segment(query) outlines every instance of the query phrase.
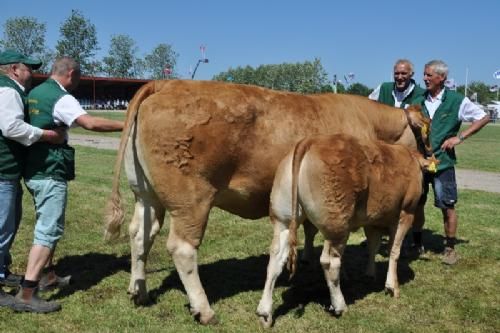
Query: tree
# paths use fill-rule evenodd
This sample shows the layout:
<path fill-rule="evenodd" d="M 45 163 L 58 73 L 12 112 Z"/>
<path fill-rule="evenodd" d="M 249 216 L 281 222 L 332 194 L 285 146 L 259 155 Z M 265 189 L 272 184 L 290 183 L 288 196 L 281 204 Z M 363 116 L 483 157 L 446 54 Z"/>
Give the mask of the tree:
<path fill-rule="evenodd" d="M 97 50 L 99 50 L 95 25 L 93 24 L 87 19 L 77 10 L 72 10 L 71 14 L 67 20 L 61 25 L 60 30 L 61 39 L 57 43 L 56 48 L 57 52 L 57 56 L 69 56 L 75 59 L 80 65 L 83 74 L 89 74 L 93 69 L 92 62 Z"/>
<path fill-rule="evenodd" d="M 262 65 L 254 69 L 250 66 L 246 66 L 245 68 L 239 67 L 235 69 L 230 69 L 217 75 L 213 79 L 215 80 L 257 85 L 277 90 L 283 90 L 302 93 L 317 93 L 327 91 L 331 91 L 329 85 L 326 72 L 318 58 L 313 61 L 306 61 L 303 63 L 271 65 Z"/>
<path fill-rule="evenodd" d="M 496 99 L 496 92 L 491 92 L 489 86 L 482 82 L 475 81 L 468 84 L 467 94 L 470 99 L 477 102 L 485 105 Z M 458 87 L 457 86 L 457 91 L 461 93 L 461 94 L 465 94 L 465 86 L 463 85 Z"/>
<path fill-rule="evenodd" d="M 346 91 L 347 94 L 352 94 L 364 96 L 368 96 L 371 92 L 374 89 L 371 89 L 364 85 L 360 83 L 355 83 L 351 85 L 350 85 Z"/>
<path fill-rule="evenodd" d="M 104 64 L 103 69 L 104 73 L 111 77 L 130 78 L 138 76 L 136 72 L 139 68 L 138 66 L 134 66 L 137 61 L 136 55 L 138 51 L 135 41 L 130 36 L 121 34 L 112 36 L 108 55 L 102 59 Z"/>
<path fill-rule="evenodd" d="M 41 72 L 46 72 L 53 57 L 53 53 L 47 48 L 45 44 L 46 24 L 38 22 L 36 18 L 32 17 L 22 16 L 7 19 L 4 25 L 4 39 L 2 44 L 5 49 L 12 49 L 32 57 L 38 58 L 44 63 L 40 69 Z"/>
<path fill-rule="evenodd" d="M 153 49 L 151 53 L 145 56 L 145 63 L 146 69 L 152 79 L 173 78 L 178 76 L 175 71 L 177 60 L 179 55 L 173 49 L 171 45 L 163 43 L 161 43 Z M 164 68 L 169 68 L 171 72 L 165 75 Z"/>

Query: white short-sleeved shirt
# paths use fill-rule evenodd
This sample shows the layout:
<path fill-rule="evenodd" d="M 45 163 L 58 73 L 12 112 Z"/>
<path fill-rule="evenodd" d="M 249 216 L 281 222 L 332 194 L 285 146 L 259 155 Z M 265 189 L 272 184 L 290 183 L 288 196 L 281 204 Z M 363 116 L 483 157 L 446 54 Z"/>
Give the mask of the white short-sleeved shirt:
<path fill-rule="evenodd" d="M 17 91 L 10 87 L 0 87 L 0 129 L 3 136 L 7 138 L 28 146 L 39 140 L 43 133 L 42 129 L 32 126 L 24 121 L 24 105 L 21 97 Z M 13 81 L 24 91 L 24 87 L 14 80 Z"/>
<path fill-rule="evenodd" d="M 462 102 L 459 109 L 458 117 L 460 121 L 471 122 L 479 120 L 486 116 L 486 112 L 477 105 L 472 102 L 468 97 L 465 97 Z M 431 119 L 432 119 L 436 111 L 441 104 L 444 92 L 444 88 L 434 99 L 429 93 L 425 101 L 425 105 Z"/>
<path fill-rule="evenodd" d="M 64 125 L 69 128 L 76 127 L 79 125 L 74 121 L 81 116 L 87 114 L 87 113 L 81 106 L 77 99 L 73 95 L 68 94 L 59 99 L 54 106 L 54 110 L 53 114 L 54 122 L 58 125 Z M 62 89 L 65 91 L 67 90 L 56 80 L 55 80 Z"/>

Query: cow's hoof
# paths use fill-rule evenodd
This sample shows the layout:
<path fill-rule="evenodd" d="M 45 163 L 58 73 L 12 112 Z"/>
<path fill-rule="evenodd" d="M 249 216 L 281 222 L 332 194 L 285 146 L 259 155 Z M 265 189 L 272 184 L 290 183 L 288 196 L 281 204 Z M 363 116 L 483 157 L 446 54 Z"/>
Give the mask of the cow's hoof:
<path fill-rule="evenodd" d="M 272 315 L 268 314 L 269 315 L 265 315 L 259 314 L 259 318 L 260 324 L 261 324 L 263 328 L 267 329 L 271 328 L 273 322 Z"/>
<path fill-rule="evenodd" d="M 339 317 L 346 311 L 346 307 L 340 308 L 342 307 L 336 308 L 332 305 L 330 305 L 328 309 L 328 311 L 337 317 Z"/>
<path fill-rule="evenodd" d="M 194 315 L 195 318 L 200 324 L 205 325 L 215 325 L 219 323 L 219 322 L 213 311 L 210 314 L 206 315 L 201 315 L 201 313 L 198 313 Z"/>
<path fill-rule="evenodd" d="M 131 297 L 132 300 L 136 306 L 142 306 L 150 304 L 151 301 L 148 295 L 146 295 L 132 294 Z"/>
<path fill-rule="evenodd" d="M 385 288 L 385 292 L 391 296 L 395 298 L 399 298 L 399 289 L 391 287 L 391 286 L 386 285 Z"/>

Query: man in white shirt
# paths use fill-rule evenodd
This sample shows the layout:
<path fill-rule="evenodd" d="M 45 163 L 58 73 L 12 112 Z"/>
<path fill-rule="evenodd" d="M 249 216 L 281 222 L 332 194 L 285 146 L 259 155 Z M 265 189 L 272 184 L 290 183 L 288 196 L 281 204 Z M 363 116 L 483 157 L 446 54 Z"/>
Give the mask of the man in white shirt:
<path fill-rule="evenodd" d="M 425 65 L 424 76 L 424 81 L 427 88 L 422 105 L 423 112 L 432 119 L 430 133 L 430 140 L 432 148 L 432 152 L 440 162 L 436 174 L 426 174 L 424 188 L 424 201 L 428 191 L 428 183 L 432 184 L 435 196 L 434 205 L 442 210 L 445 237 L 445 247 L 442 260 L 443 264 L 454 265 L 459 258 L 455 248 L 458 220 L 455 207 L 458 197 L 454 165 L 456 165 L 455 146 L 462 143 L 469 137 L 478 131 L 489 122 L 489 117 L 485 112 L 466 97 L 445 87 L 444 83 L 448 74 L 448 67 L 443 61 L 433 60 Z M 414 241 L 421 244 L 421 230 L 423 226 L 424 218 L 419 224 L 416 219 L 414 227 Z M 470 126 L 459 133 L 462 121 L 471 122 Z"/>
<path fill-rule="evenodd" d="M 60 303 L 44 300 L 38 297 L 38 293 L 42 271 L 51 262 L 56 246 L 64 231 L 65 213 L 67 199 L 68 181 L 74 179 L 74 149 L 66 143 L 58 145 L 40 143 L 30 149 L 27 155 L 27 163 L 24 174 L 25 184 L 32 195 L 35 203 L 37 220 L 35 225 L 34 240 L 28 258 L 28 262 L 25 276 L 12 308 L 16 311 L 47 313 L 57 311 L 61 309 Z M 76 88 L 81 76 L 79 64 L 73 59 L 68 57 L 60 57 L 54 62 L 50 78 L 30 92 L 28 100 L 30 119 L 32 125 L 42 128 L 51 128 L 64 125 L 68 129 L 77 125 L 89 130 L 102 132 L 119 131 L 123 129 L 124 122 L 89 115 L 82 108 L 76 99 L 69 92 Z M 52 285 L 57 287 L 58 281 L 53 267 L 49 267 L 47 285 Z"/>

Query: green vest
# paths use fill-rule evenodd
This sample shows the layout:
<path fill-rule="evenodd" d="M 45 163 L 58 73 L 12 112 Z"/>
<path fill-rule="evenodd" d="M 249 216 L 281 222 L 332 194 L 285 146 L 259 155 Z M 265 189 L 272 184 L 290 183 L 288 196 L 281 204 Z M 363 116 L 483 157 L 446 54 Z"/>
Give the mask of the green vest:
<path fill-rule="evenodd" d="M 393 95 L 393 91 L 395 90 L 395 82 L 386 82 L 381 84 L 378 101 L 391 106 L 395 106 L 395 99 Z M 401 108 L 405 108 L 407 104 L 408 105 L 419 104 L 420 97 L 424 95 L 425 90 L 416 84 L 414 80 L 411 80 L 411 83 L 415 86 L 408 96 L 405 97 L 401 103 Z"/>
<path fill-rule="evenodd" d="M 29 147 L 26 161 L 26 165 L 24 175 L 25 179 L 53 179 L 61 181 L 65 181 L 74 179 L 74 149 L 66 143 L 58 145 L 44 142 L 38 142 Z M 32 125 L 44 129 L 53 129 L 57 126 L 54 121 L 53 114 L 55 105 L 59 99 L 68 94 L 68 93 L 61 88 L 57 82 L 50 78 L 32 90 L 28 95 L 29 121 Z"/>
<path fill-rule="evenodd" d="M 440 148 L 444 141 L 449 138 L 457 135 L 461 125 L 461 121 L 458 116 L 460 107 L 462 102 L 465 97 L 457 92 L 445 88 L 443 95 L 441 104 L 436 111 L 432 119 L 431 124 L 430 141 L 433 153 L 440 162 L 438 165 L 438 171 L 453 167 L 456 163 L 456 155 L 454 149 L 443 151 Z M 429 118 L 429 113 L 425 106 L 425 102 L 422 102 L 422 109 L 425 115 Z M 424 97 L 427 97 L 428 93 L 427 91 Z"/>
<path fill-rule="evenodd" d="M 14 180 L 20 178 L 24 162 L 25 147 L 21 144 L 13 140 L 4 137 L 0 130 L 0 180 Z M 26 95 L 25 93 L 12 79 L 5 75 L 0 75 L 0 87 L 6 87 L 11 88 L 17 91 L 23 100 L 25 119 L 27 114 Z"/>

